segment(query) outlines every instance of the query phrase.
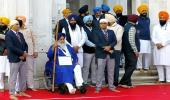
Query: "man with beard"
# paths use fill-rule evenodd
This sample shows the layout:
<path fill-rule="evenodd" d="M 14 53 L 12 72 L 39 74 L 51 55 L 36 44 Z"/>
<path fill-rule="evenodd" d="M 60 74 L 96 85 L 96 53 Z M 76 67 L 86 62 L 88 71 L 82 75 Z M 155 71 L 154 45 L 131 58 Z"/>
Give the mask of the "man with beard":
<path fill-rule="evenodd" d="M 100 7 L 95 7 L 93 10 L 94 15 L 93 16 L 93 28 L 95 29 L 99 29 L 100 28 L 99 24 L 99 20 L 103 18 L 101 17 L 103 17 L 101 13 L 102 13 L 102 8 Z"/>
<path fill-rule="evenodd" d="M 66 35 L 63 33 L 59 33 L 58 36 L 58 41 L 55 42 L 49 49 L 47 55 L 49 59 L 49 60 L 46 65 L 46 73 L 50 73 L 51 75 L 49 76 L 52 76 L 53 71 L 54 55 L 54 48 L 58 49 L 57 50 L 56 56 L 57 56 L 56 68 L 56 74 L 55 85 L 56 83 L 59 87 L 59 92 L 62 94 L 66 93 L 67 91 L 71 94 L 75 94 L 76 90 L 77 89 L 73 87 L 74 82 L 76 85 L 76 86 L 80 91 L 80 93 L 85 93 L 86 91 L 85 87 L 83 85 L 83 81 L 81 67 L 78 63 L 78 58 L 72 46 L 68 43 L 67 43 L 65 39 Z M 61 60 L 59 59 L 65 59 L 65 62 L 64 62 Z M 74 81 L 75 79 L 75 82 Z"/>
<path fill-rule="evenodd" d="M 94 32 L 95 43 L 96 45 L 95 55 L 97 59 L 97 75 L 96 80 L 97 78 L 96 87 L 96 91 L 94 92 L 98 93 L 100 92 L 102 87 L 102 83 L 104 75 L 105 67 L 107 70 L 108 74 L 108 80 L 109 90 L 116 92 L 118 92 L 113 84 L 114 76 L 115 59 L 114 54 L 114 47 L 116 44 L 117 43 L 115 34 L 114 33 L 112 30 L 107 29 L 108 23 L 109 22 L 105 19 L 101 19 L 100 22 L 100 29 L 92 31 Z M 107 68 L 106 67 L 107 65 Z"/>
<path fill-rule="evenodd" d="M 83 50 L 82 46 L 83 46 L 87 38 L 86 34 L 83 28 L 78 25 L 77 24 L 77 20 L 76 22 L 77 15 L 73 14 L 69 15 L 68 18 L 69 22 L 68 27 L 63 28 L 63 31 L 62 32 L 66 34 L 66 40 L 73 46 L 74 50 L 77 54 L 78 58 L 78 62 L 82 67 L 83 65 Z"/>
<path fill-rule="evenodd" d="M 71 10 L 68 8 L 67 8 L 63 10 L 62 13 L 64 18 L 60 20 L 59 21 L 59 27 L 58 32 L 62 32 L 62 30 L 63 28 L 68 26 L 68 17 L 71 13 Z"/>
<path fill-rule="evenodd" d="M 93 30 L 92 25 L 93 17 L 91 15 L 85 16 L 83 19 L 83 20 L 85 24 L 84 28 L 83 26 L 85 33 L 86 31 L 87 37 L 88 38 L 83 46 L 84 53 L 83 58 L 84 58 L 84 62 L 82 70 L 83 74 L 83 78 L 86 85 L 88 83 L 89 71 L 90 68 L 91 70 L 91 75 L 90 73 L 91 77 L 90 76 L 91 80 L 91 85 L 95 86 L 96 82 L 96 71 L 97 67 L 95 61 L 95 51 L 94 36 L 92 30 Z"/>
<path fill-rule="evenodd" d="M 76 20 L 78 25 L 81 27 L 85 26 L 84 25 L 83 19 L 84 17 L 85 16 L 89 14 L 88 9 L 88 5 L 86 5 L 82 6 L 79 10 L 79 15 Z"/>
<path fill-rule="evenodd" d="M 137 29 L 137 34 L 139 34 L 140 44 L 140 52 L 137 65 L 137 69 L 140 69 L 138 70 L 143 71 L 143 69 L 146 70 L 148 70 L 150 65 L 151 65 L 151 44 L 150 29 L 150 20 L 147 16 L 148 10 L 148 6 L 145 4 L 143 4 L 139 6 L 138 9 L 137 9 L 140 15 L 138 20 Z"/>
<path fill-rule="evenodd" d="M 170 60 L 169 62 L 170 54 L 170 23 L 168 22 L 169 16 L 169 14 L 165 11 L 160 11 L 159 14 L 159 24 L 155 25 L 153 29 L 152 37 L 151 37 L 154 44 L 153 57 L 154 57 L 153 59 L 153 63 L 156 67 L 158 72 L 159 80 L 159 82 L 170 82 Z"/>
<path fill-rule="evenodd" d="M 121 5 L 115 5 L 113 9 L 114 13 L 115 11 L 116 16 L 115 16 L 117 19 L 118 20 L 117 23 L 123 27 L 124 27 L 124 26 L 127 22 L 127 16 L 123 15 L 122 16 L 123 8 Z"/>
<path fill-rule="evenodd" d="M 1 62 L 0 67 L 0 92 L 3 92 L 4 90 L 4 72 L 9 78 L 9 71 L 10 73 L 9 68 L 9 62 L 7 58 L 7 53 L 5 41 L 5 35 L 8 30 L 8 25 L 10 21 L 7 17 L 4 17 L 0 16 L 0 64 Z"/>
<path fill-rule="evenodd" d="M 125 58 L 125 72 L 122 78 L 119 83 L 121 87 L 127 88 L 131 88 L 132 86 L 131 77 L 133 73 L 136 68 L 137 61 L 139 54 L 140 48 L 140 44 L 139 40 L 138 35 L 136 32 L 136 23 L 138 19 L 138 16 L 133 14 L 132 15 L 128 15 L 128 23 L 125 25 L 124 30 L 122 41 L 122 50 L 124 54 Z"/>

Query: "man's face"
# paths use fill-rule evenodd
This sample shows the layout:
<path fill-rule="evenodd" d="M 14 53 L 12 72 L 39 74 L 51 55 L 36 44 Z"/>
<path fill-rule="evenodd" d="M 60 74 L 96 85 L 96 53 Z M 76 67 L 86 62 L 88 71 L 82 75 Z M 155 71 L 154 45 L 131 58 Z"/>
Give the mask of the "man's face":
<path fill-rule="evenodd" d="M 19 23 L 17 23 L 13 25 L 12 29 L 16 31 L 19 31 L 20 28 Z"/>
<path fill-rule="evenodd" d="M 65 44 L 65 37 L 63 35 L 59 40 L 60 45 L 61 44 Z"/>
<path fill-rule="evenodd" d="M 75 30 L 76 26 L 76 20 L 72 19 L 69 21 L 70 26 L 72 30 Z"/>
<path fill-rule="evenodd" d="M 100 24 L 100 28 L 103 29 L 107 29 L 108 24 L 109 23 L 103 22 L 101 23 Z"/>
<path fill-rule="evenodd" d="M 98 17 L 100 17 L 101 13 L 99 10 L 98 12 L 96 12 L 95 16 Z"/>

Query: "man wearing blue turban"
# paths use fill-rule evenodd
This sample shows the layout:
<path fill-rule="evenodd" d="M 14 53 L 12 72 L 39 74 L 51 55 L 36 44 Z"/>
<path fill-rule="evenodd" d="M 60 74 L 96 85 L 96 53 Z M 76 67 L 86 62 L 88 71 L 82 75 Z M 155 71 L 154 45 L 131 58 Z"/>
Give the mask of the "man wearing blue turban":
<path fill-rule="evenodd" d="M 100 7 L 95 7 L 93 10 L 94 15 L 93 16 L 93 28 L 97 29 L 101 28 L 99 26 L 99 20 L 103 18 L 103 16 L 101 16 L 102 8 Z"/>
<path fill-rule="evenodd" d="M 63 94 L 68 90 L 68 91 L 70 94 L 74 94 L 76 90 L 73 86 L 74 82 L 78 88 L 78 90 L 79 88 L 81 93 L 85 93 L 86 91 L 85 87 L 83 85 L 83 80 L 81 71 L 81 67 L 78 63 L 78 58 L 73 48 L 65 39 L 66 35 L 63 33 L 59 33 L 58 36 L 58 41 L 53 44 L 49 49 L 47 55 L 49 59 L 49 60 L 46 65 L 45 70 L 46 74 L 52 76 L 53 70 L 53 66 L 52 68 L 54 62 L 53 57 L 54 59 L 54 48 L 57 48 L 57 54 L 56 52 L 57 59 L 56 66 L 56 70 L 55 77 L 56 75 L 55 81 L 55 85 L 56 83 L 59 87 L 59 92 Z"/>
<path fill-rule="evenodd" d="M 90 82 L 91 80 L 91 85 L 95 86 L 96 84 L 96 74 L 97 66 L 95 62 L 95 48 L 93 31 L 91 30 L 93 30 L 92 26 L 93 16 L 89 15 L 87 17 L 86 15 L 83 19 L 83 20 L 85 24 L 83 27 L 85 32 L 86 32 L 87 38 L 88 38 L 83 46 L 84 54 L 83 53 L 84 62 L 82 70 L 83 76 L 83 78 L 86 85 L 88 83 L 89 69 L 91 70 L 91 77 L 89 78 L 91 78 Z"/>
<path fill-rule="evenodd" d="M 109 12 L 110 11 L 110 7 L 108 6 L 109 5 L 103 4 L 101 6 L 102 10 L 102 14 L 103 12 L 104 14 Z"/>

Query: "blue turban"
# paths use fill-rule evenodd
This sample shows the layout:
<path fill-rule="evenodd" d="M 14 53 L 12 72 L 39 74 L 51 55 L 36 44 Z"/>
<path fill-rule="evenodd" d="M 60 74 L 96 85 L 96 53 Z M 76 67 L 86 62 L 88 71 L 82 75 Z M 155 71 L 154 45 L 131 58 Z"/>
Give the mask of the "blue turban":
<path fill-rule="evenodd" d="M 66 35 L 63 33 L 58 33 L 58 40 L 63 36 L 65 39 Z"/>
<path fill-rule="evenodd" d="M 104 4 L 102 4 L 101 8 L 103 9 L 101 10 L 107 12 L 110 11 L 110 7 L 108 5 Z"/>
<path fill-rule="evenodd" d="M 88 5 L 86 5 L 82 6 L 79 10 L 79 13 L 82 14 L 88 12 Z"/>
<path fill-rule="evenodd" d="M 77 19 L 77 15 L 76 14 L 72 14 L 68 16 L 68 19 L 69 21 L 73 19 L 76 20 Z"/>
<path fill-rule="evenodd" d="M 95 7 L 93 10 L 94 14 L 96 14 L 98 12 L 102 11 L 102 8 L 100 7 Z"/>
<path fill-rule="evenodd" d="M 92 15 L 88 15 L 83 18 L 83 22 L 86 23 L 89 21 L 93 21 L 93 19 Z"/>

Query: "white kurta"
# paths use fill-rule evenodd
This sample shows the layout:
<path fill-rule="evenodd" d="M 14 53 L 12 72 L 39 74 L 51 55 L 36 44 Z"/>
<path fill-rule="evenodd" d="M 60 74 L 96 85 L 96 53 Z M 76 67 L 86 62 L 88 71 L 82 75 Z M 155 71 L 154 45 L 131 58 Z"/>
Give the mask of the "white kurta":
<path fill-rule="evenodd" d="M 10 68 L 9 59 L 8 61 L 7 56 L 0 56 L 0 73 L 5 73 L 6 76 L 9 76 L 10 72 Z"/>
<path fill-rule="evenodd" d="M 168 23 L 162 27 L 158 24 L 159 25 L 154 26 L 152 36 L 152 40 L 154 44 L 153 58 L 154 56 L 153 61 L 154 65 L 163 65 L 170 66 L 170 23 Z M 157 43 L 161 43 L 164 47 L 160 49 L 157 49 L 156 45 Z"/>
<path fill-rule="evenodd" d="M 140 53 L 151 53 L 151 41 L 149 40 L 140 40 Z"/>

